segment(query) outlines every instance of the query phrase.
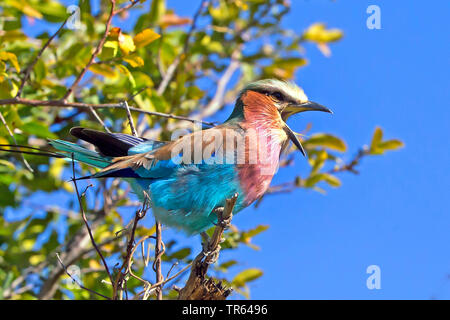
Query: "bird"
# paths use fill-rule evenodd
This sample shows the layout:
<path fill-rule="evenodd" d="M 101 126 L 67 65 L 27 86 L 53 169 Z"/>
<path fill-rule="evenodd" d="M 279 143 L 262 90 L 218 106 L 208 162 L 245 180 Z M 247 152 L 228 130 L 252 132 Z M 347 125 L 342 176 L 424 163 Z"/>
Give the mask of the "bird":
<path fill-rule="evenodd" d="M 56 139 L 48 142 L 67 158 L 101 169 L 87 178 L 103 178 L 114 177 L 126 180 L 140 201 L 149 201 L 155 218 L 165 225 L 179 229 L 188 234 L 200 234 L 217 223 L 216 209 L 224 207 L 227 199 L 237 195 L 234 214 L 249 206 L 266 192 L 277 169 L 280 158 L 291 142 L 305 155 L 305 151 L 295 132 L 285 123 L 289 117 L 295 114 L 308 111 L 318 111 L 332 113 L 330 109 L 309 100 L 302 89 L 293 82 L 275 79 L 265 79 L 249 83 L 238 94 L 232 113 L 223 123 L 213 127 L 187 133 L 169 141 L 158 141 L 121 133 L 109 133 L 81 127 L 75 127 L 70 130 L 71 135 L 95 146 L 95 151 L 72 142 Z"/>

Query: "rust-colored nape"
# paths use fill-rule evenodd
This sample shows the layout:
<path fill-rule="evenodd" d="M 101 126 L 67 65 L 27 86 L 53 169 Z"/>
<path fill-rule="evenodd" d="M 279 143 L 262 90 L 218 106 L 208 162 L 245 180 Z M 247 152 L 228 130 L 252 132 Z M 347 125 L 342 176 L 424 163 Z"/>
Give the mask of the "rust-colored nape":
<path fill-rule="evenodd" d="M 282 120 L 279 112 L 277 107 L 271 97 L 259 92 L 249 90 L 242 95 L 241 99 L 244 106 L 244 116 L 246 121 L 254 124 L 261 128 L 278 128 L 282 127 Z"/>

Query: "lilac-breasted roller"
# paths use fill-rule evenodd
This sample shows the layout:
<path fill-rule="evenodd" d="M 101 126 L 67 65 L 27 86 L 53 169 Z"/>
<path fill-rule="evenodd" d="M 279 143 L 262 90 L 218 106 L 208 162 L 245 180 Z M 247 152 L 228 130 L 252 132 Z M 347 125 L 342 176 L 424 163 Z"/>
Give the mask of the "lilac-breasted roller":
<path fill-rule="evenodd" d="M 97 147 L 95 152 L 73 143 L 61 140 L 52 140 L 50 144 L 76 160 L 102 169 L 92 178 L 113 177 L 121 177 L 128 181 L 141 201 L 148 195 L 154 216 L 164 224 L 181 229 L 190 234 L 202 232 L 218 221 L 214 209 L 225 206 L 225 200 L 238 193 L 234 214 L 251 204 L 265 193 L 276 171 L 281 153 L 287 148 L 290 139 L 304 155 L 303 147 L 293 131 L 288 127 L 285 121 L 293 114 L 311 110 L 331 112 L 328 108 L 308 100 L 302 89 L 292 83 L 273 79 L 252 82 L 242 90 L 237 98 L 233 112 L 224 123 L 212 128 L 196 131 L 167 142 L 150 140 L 119 133 L 107 133 L 79 127 L 72 128 L 70 132 L 73 136 L 90 143 Z"/>

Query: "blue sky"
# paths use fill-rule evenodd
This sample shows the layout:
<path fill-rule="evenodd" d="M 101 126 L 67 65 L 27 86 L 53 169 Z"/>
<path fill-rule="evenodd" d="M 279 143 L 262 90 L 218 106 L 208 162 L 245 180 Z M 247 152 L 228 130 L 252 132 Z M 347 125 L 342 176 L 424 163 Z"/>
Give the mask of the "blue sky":
<path fill-rule="evenodd" d="M 448 17 L 450 1 L 434 1 L 432 6 L 424 1 L 324 1 L 292 0 L 292 10 L 284 25 L 300 33 L 313 22 L 324 22 L 345 32 L 344 40 L 331 46 L 333 56 L 326 58 L 312 45 L 305 46 L 310 64 L 296 73 L 296 82 L 304 88 L 310 99 L 330 107 L 334 112 L 333 116 L 312 113 L 299 116 L 289 121 L 292 128 L 300 129 L 312 121 L 314 132 L 330 132 L 343 137 L 354 152 L 362 145 L 368 143 L 376 126 L 382 126 L 386 138 L 401 138 L 407 146 L 397 152 L 392 152 L 380 157 L 366 158 L 360 167 L 360 176 L 342 175 L 343 186 L 338 189 L 329 189 L 326 195 L 304 190 L 266 198 L 258 209 L 248 208 L 234 218 L 234 223 L 241 229 L 251 228 L 258 224 L 269 224 L 271 229 L 253 239 L 262 251 L 244 248 L 222 256 L 242 261 L 244 267 L 257 267 L 264 270 L 264 276 L 250 285 L 252 299 L 450 299 L 450 234 L 450 219 L 447 194 L 450 180 L 448 147 L 450 110 L 449 106 L 450 94 L 448 76 L 450 55 Z M 381 8 L 381 30 L 369 30 L 366 26 L 366 8 L 373 3 Z M 381 269 L 381 290 L 368 290 L 366 286 L 366 267 L 377 264 Z M 298 156 L 294 167 L 280 171 L 274 182 L 288 181 L 294 174 L 305 174 L 306 160 Z M 190 15 L 197 6 L 187 1 L 169 0 L 168 4 L 180 15 Z M 189 244 L 198 239 L 183 239 Z"/>

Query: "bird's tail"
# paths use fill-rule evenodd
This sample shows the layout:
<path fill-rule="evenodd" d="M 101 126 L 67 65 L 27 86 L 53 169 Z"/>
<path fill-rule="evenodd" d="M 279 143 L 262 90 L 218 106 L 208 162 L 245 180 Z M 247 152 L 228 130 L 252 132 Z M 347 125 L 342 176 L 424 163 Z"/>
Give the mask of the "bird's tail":
<path fill-rule="evenodd" d="M 104 168 L 111 164 L 112 157 L 106 157 L 101 155 L 97 152 L 89 150 L 83 147 L 73 143 L 67 141 L 61 140 L 50 140 L 49 143 L 51 145 L 55 148 L 63 152 L 58 154 L 64 154 L 65 152 L 65 157 L 71 159 L 93 166 L 99 168 Z"/>
<path fill-rule="evenodd" d="M 96 152 L 70 142 L 61 140 L 49 140 L 49 144 L 61 152 L 55 152 L 36 147 L 19 145 L 0 144 L 0 151 L 15 153 L 27 154 L 43 156 L 55 158 L 60 158 L 77 161 L 99 168 L 104 168 L 111 164 L 111 158 L 103 156 Z"/>

